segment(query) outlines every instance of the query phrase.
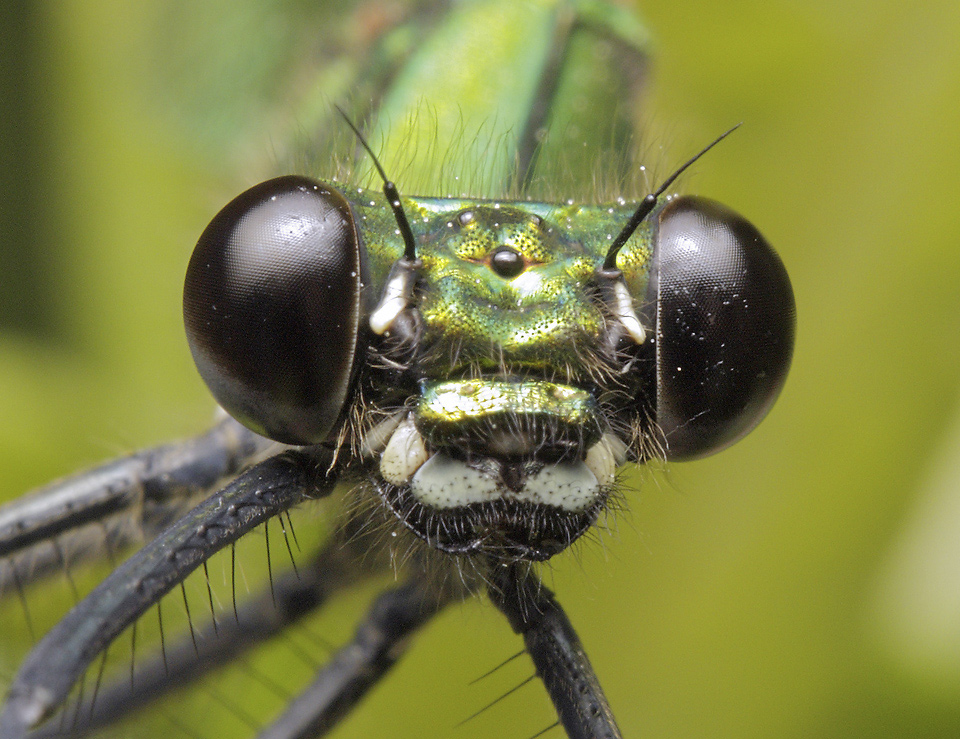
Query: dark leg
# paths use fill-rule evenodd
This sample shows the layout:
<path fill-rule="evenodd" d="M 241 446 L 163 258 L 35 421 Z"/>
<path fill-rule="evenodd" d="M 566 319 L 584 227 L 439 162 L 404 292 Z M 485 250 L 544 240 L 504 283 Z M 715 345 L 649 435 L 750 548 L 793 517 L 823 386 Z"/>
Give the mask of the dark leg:
<path fill-rule="evenodd" d="M 172 690 L 181 688 L 224 666 L 249 650 L 256 647 L 320 608 L 337 592 L 381 571 L 387 563 L 378 561 L 367 549 L 368 541 L 346 532 L 329 543 L 297 573 L 288 571 L 274 578 L 273 586 L 239 604 L 236 613 L 228 612 L 219 619 L 217 628 L 196 632 L 195 637 L 185 636 L 176 644 L 166 648 L 164 657 L 156 655 L 136 668 L 136 692 L 131 692 L 129 678 L 122 677 L 100 690 L 90 710 L 78 711 L 78 719 L 69 726 L 70 736 L 77 737 L 118 721 Z M 30 734 L 31 739 L 62 736 L 62 728 L 53 721 Z"/>
<path fill-rule="evenodd" d="M 149 537 L 178 518 L 198 495 L 212 488 L 224 477 L 235 474 L 275 443 L 254 434 L 229 417 L 201 436 L 139 452 L 54 483 L 10 503 L 0 508 L 0 559 L 8 558 L 0 563 L 0 593 L 7 592 L 9 583 L 16 579 L 21 583 L 64 567 L 63 551 L 69 551 L 72 561 L 96 552 L 106 553 L 126 544 L 142 531 Z M 75 540 L 65 539 L 62 549 L 51 542 L 68 535 L 75 535 Z M 25 554 L 23 565 L 16 571 L 18 553 Z"/>
<path fill-rule="evenodd" d="M 443 596 L 418 578 L 400 587 L 387 591 L 379 596 L 358 628 L 352 641 L 340 650 L 306 690 L 293 701 L 279 718 L 259 735 L 259 739 L 311 739 L 324 735 L 384 676 L 404 652 L 406 640 L 448 602 L 452 594 Z"/>
<path fill-rule="evenodd" d="M 555 707 L 560 721 L 571 739 L 619 739 L 621 735 L 605 696 L 576 633 L 553 594 L 527 569 L 515 565 L 508 567 L 493 567 L 494 575 L 489 592 L 491 600 L 508 619 L 515 632 L 523 636 L 528 651 Z"/>
<path fill-rule="evenodd" d="M 305 495 L 327 494 L 334 484 L 322 476 L 329 463 L 329 452 L 314 447 L 309 452 L 287 452 L 251 468 L 222 491 L 210 497 L 125 562 L 62 619 L 29 655 L 12 684 L 0 723 L 0 735 L 5 739 L 18 739 L 52 713 L 61 704 L 80 675 L 114 638 L 209 557 L 258 525 L 302 500 Z"/>

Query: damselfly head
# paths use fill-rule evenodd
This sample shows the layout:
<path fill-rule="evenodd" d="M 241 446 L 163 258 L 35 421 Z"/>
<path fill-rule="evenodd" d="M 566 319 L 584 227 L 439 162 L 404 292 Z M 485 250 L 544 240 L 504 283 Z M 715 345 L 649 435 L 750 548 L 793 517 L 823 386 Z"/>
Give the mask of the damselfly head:
<path fill-rule="evenodd" d="M 713 454 L 743 436 L 763 418 L 784 383 L 793 343 L 793 298 L 787 274 L 775 253 L 751 224 L 717 203 L 694 197 L 662 198 L 676 177 L 710 147 L 683 165 L 640 204 L 586 205 L 411 197 L 401 197 L 355 126 L 347 119 L 385 182 L 382 196 L 363 190 L 347 194 L 307 178 L 285 176 L 247 191 L 221 211 L 202 236 L 187 274 L 184 311 L 190 342 L 201 373 L 224 408 L 259 433 L 292 444 L 342 443 L 351 438 L 364 455 L 338 454 L 340 471 L 364 477 L 399 522 L 434 548 L 451 554 L 540 561 L 562 551 L 592 526 L 616 489 L 616 470 L 628 460 L 643 461 L 657 448 L 670 460 Z"/>

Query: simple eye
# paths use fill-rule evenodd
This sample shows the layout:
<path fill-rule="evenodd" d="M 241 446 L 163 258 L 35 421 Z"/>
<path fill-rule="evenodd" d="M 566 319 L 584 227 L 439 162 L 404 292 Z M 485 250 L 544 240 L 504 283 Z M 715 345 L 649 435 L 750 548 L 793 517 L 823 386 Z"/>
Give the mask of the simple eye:
<path fill-rule="evenodd" d="M 667 205 L 660 213 L 654 269 L 647 298 L 656 307 L 655 330 L 657 387 L 656 420 L 666 442 L 668 459 L 691 459 L 712 454 L 739 440 L 760 422 L 772 406 L 784 384 L 792 356 L 795 331 L 795 303 L 792 289 L 782 261 L 754 226 L 734 212 L 714 201 L 695 197 L 679 197 Z"/>
<path fill-rule="evenodd" d="M 286 176 L 264 182 L 242 193 L 219 212 L 201 235 L 188 267 L 184 291 L 184 317 L 189 344 L 200 373 L 218 402 L 233 416 L 258 433 L 281 442 L 302 445 L 324 442 L 340 417 L 349 395 L 359 349 L 363 256 L 350 207 L 341 194 L 322 184 L 300 176 Z"/>

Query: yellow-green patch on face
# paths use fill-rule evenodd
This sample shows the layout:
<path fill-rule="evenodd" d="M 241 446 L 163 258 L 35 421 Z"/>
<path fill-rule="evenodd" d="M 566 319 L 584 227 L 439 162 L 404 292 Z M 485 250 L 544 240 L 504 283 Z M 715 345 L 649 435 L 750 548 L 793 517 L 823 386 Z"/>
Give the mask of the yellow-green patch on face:
<path fill-rule="evenodd" d="M 598 338 L 603 334 L 605 317 L 591 294 L 592 281 L 611 241 L 629 218 L 631 205 L 591 206 L 421 198 L 404 198 L 416 237 L 418 258 L 423 262 L 417 305 L 423 320 L 423 345 L 427 371 L 437 377 L 466 376 L 502 371 L 533 370 L 546 377 L 560 376 L 570 381 L 587 376 L 585 358 L 596 350 Z M 634 235 L 619 255 L 627 283 L 635 294 L 643 294 L 650 268 L 650 231 L 645 226 Z M 384 275 L 403 249 L 398 238 L 384 238 L 396 228 L 371 230 L 367 243 L 373 260 L 372 274 Z M 372 207 L 360 207 L 361 226 L 384 226 Z M 364 191 L 361 202 L 380 203 L 380 195 Z"/>

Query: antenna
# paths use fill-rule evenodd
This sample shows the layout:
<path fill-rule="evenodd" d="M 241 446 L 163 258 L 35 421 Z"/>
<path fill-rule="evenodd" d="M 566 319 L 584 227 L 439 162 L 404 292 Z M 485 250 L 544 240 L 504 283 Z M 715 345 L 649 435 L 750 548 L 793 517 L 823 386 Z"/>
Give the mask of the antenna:
<path fill-rule="evenodd" d="M 654 208 L 660 195 L 664 193 L 681 174 L 700 158 L 721 141 L 742 125 L 742 122 L 737 124 L 718 137 L 677 169 L 674 173 L 670 175 L 656 191 L 647 195 L 641 202 L 628 222 L 621 231 L 611 246 L 604 261 L 602 270 L 616 270 L 616 256 L 641 223 Z"/>
<path fill-rule="evenodd" d="M 357 137 L 359 141 L 370 156 L 383 182 L 383 192 L 392 210 L 405 246 L 404 257 L 407 261 L 412 262 L 416 261 L 416 248 L 415 239 L 407 217 L 401 205 L 399 192 L 395 184 L 388 177 L 373 151 L 357 127 L 339 105 L 335 105 L 337 110 Z"/>

